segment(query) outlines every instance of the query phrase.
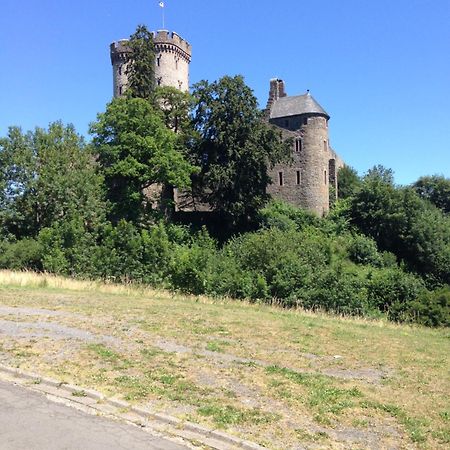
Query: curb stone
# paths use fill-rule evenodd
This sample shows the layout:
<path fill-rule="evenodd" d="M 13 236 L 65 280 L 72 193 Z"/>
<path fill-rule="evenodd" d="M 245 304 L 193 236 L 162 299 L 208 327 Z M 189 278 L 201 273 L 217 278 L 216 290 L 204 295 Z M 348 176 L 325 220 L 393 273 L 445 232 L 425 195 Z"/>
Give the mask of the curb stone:
<path fill-rule="evenodd" d="M 83 393 L 82 397 L 86 397 L 97 402 L 101 402 L 113 407 L 130 411 L 141 418 L 163 425 L 167 425 L 171 426 L 170 433 L 182 437 L 193 434 L 196 440 L 218 450 L 231 450 L 232 448 L 248 450 L 264 450 L 265 448 L 255 443 L 232 436 L 217 430 L 209 429 L 200 425 L 190 422 L 183 421 L 175 417 L 145 409 L 133 406 L 126 402 L 112 398 L 108 398 L 99 392 L 89 389 L 84 389 L 78 386 L 61 382 L 51 378 L 41 376 L 37 374 L 10 367 L 0 364 L 0 371 L 19 379 L 32 381 L 36 386 L 48 386 L 54 388 L 60 389 L 76 397 Z M 115 416 L 121 417 L 121 413 L 116 413 Z M 45 393 L 44 388 L 39 390 Z"/>

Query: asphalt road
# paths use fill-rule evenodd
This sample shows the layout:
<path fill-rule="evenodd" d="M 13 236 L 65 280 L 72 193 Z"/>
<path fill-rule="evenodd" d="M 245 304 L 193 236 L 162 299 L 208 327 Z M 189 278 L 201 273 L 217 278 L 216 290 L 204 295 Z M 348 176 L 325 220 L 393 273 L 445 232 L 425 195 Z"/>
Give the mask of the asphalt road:
<path fill-rule="evenodd" d="M 42 394 L 11 384 L 0 381 L 0 450 L 113 450 L 117 449 L 136 450 L 185 450 L 188 448 L 152 435 L 136 427 L 97 416 L 90 415 L 64 405 L 50 401 Z"/>

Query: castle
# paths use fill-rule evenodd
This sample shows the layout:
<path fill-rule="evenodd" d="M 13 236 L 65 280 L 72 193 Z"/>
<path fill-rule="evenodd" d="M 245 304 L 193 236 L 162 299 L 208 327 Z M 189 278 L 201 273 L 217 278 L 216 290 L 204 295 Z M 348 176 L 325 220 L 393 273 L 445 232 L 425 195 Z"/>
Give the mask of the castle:
<path fill-rule="evenodd" d="M 330 145 L 328 126 L 330 117 L 309 92 L 303 95 L 287 96 L 283 80 L 273 78 L 270 82 L 269 98 L 265 112 L 267 122 L 280 129 L 284 138 L 291 138 L 293 142 L 291 164 L 277 164 L 271 171 L 272 184 L 266 190 L 275 198 L 282 199 L 296 206 L 305 208 L 321 216 L 329 212 L 330 198 L 330 186 L 334 187 L 333 195 L 337 195 L 337 172 L 344 164 Z M 166 30 L 160 30 L 153 33 L 155 49 L 155 76 L 156 84 L 162 86 L 171 86 L 184 91 L 189 90 L 189 66 L 192 55 L 191 45 L 177 34 Z M 113 70 L 113 97 L 123 96 L 127 86 L 126 66 L 130 51 L 127 45 L 128 40 L 121 40 L 110 45 L 110 53 Z M 181 202 L 177 202 L 180 209 Z"/>

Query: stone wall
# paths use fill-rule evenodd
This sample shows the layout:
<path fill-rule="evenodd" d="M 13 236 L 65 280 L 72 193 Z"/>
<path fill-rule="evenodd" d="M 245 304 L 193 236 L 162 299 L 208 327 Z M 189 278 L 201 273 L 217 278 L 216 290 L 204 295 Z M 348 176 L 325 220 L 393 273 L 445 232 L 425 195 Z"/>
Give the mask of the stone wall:
<path fill-rule="evenodd" d="M 110 48 L 111 61 L 113 69 L 113 96 L 118 97 L 123 95 L 127 85 L 128 80 L 126 73 L 127 67 L 127 63 L 130 54 L 130 50 L 127 46 L 128 40 L 120 40 L 120 41 L 111 43 Z"/>
<path fill-rule="evenodd" d="M 163 30 L 153 33 L 155 48 L 155 81 L 157 85 L 164 86 L 170 86 L 187 92 L 189 88 L 189 65 L 191 60 L 192 50 L 190 44 L 175 33 Z M 124 94 L 128 83 L 126 72 L 126 63 L 130 56 L 130 50 L 127 46 L 128 40 L 125 39 L 111 44 L 110 47 L 111 60 L 113 68 L 113 93 L 114 97 L 118 97 Z"/>
<path fill-rule="evenodd" d="M 306 208 L 321 216 L 329 212 L 329 166 L 330 154 L 327 117 L 310 114 L 290 117 L 287 125 L 284 118 L 271 120 L 270 122 L 285 129 L 290 131 L 288 135 L 294 139 L 292 150 L 292 164 L 276 165 L 270 174 L 273 182 L 268 188 L 268 192 L 275 197 L 286 201 L 296 206 Z"/>

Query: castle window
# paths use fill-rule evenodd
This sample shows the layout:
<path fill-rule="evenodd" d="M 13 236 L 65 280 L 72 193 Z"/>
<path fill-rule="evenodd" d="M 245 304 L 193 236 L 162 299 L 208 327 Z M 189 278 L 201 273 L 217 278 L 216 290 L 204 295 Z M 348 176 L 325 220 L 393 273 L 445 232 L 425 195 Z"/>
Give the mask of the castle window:
<path fill-rule="evenodd" d="M 119 95 L 121 96 L 123 92 L 123 87 L 121 86 L 119 86 Z"/>
<path fill-rule="evenodd" d="M 328 151 L 328 143 L 325 139 L 324 142 L 324 151 Z"/>
<path fill-rule="evenodd" d="M 177 57 L 175 57 L 175 69 L 178 70 L 178 64 L 179 58 Z"/>
<path fill-rule="evenodd" d="M 283 172 L 280 171 L 278 174 L 279 181 L 279 185 L 282 186 L 284 185 Z"/>
<path fill-rule="evenodd" d="M 302 151 L 302 139 L 297 139 L 295 142 L 295 151 L 298 153 Z"/>
<path fill-rule="evenodd" d="M 160 68 L 161 60 L 161 53 L 157 58 L 156 60 L 158 68 L 159 66 Z"/>
<path fill-rule="evenodd" d="M 296 184 L 299 185 L 300 185 L 301 181 L 301 175 L 300 170 L 297 170 L 296 173 Z"/>
<path fill-rule="evenodd" d="M 118 70 L 118 74 L 121 75 L 122 75 L 122 65 L 119 65 Z"/>
<path fill-rule="evenodd" d="M 325 169 L 324 174 L 324 182 L 326 186 L 328 180 L 327 177 L 327 172 Z"/>

